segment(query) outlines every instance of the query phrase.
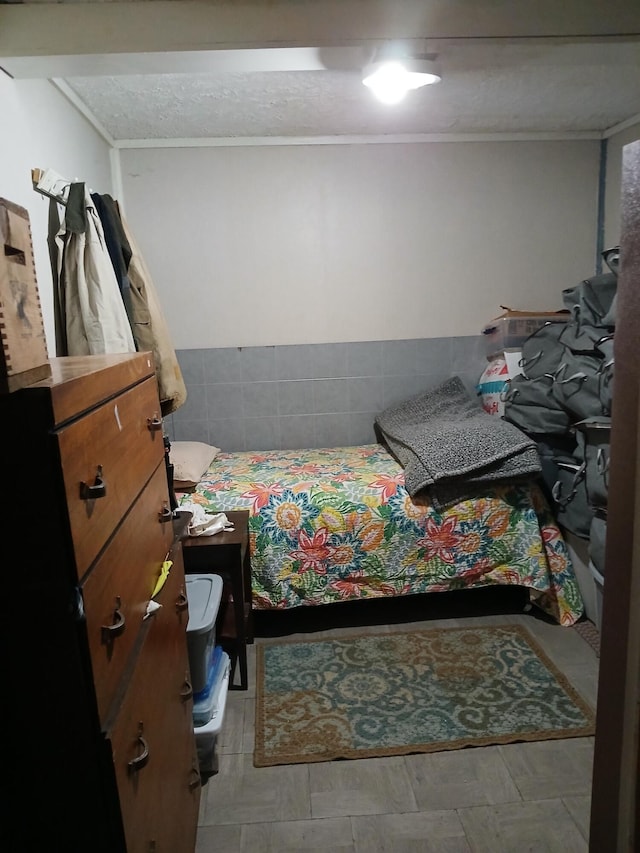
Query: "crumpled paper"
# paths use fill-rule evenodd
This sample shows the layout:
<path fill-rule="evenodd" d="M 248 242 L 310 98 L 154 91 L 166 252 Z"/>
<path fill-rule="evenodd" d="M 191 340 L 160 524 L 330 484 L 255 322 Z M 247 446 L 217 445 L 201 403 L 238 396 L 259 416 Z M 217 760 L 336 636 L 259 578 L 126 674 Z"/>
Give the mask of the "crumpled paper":
<path fill-rule="evenodd" d="M 213 535 L 220 532 L 234 530 L 234 526 L 230 523 L 228 518 L 224 512 L 217 513 L 213 514 L 207 513 L 201 505 L 191 502 L 180 504 L 180 510 L 184 510 L 192 513 L 192 518 L 188 528 L 188 536 Z"/>

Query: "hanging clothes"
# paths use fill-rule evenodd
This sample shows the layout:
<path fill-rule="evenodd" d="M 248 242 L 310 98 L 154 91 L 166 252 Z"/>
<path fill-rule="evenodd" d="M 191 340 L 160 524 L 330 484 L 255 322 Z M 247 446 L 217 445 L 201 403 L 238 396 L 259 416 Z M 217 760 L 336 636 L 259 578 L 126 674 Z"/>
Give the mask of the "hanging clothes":
<path fill-rule="evenodd" d="M 53 238 L 52 263 L 55 259 L 54 280 L 56 286 L 55 311 L 57 355 L 81 355 L 134 352 L 136 348 L 130 325 L 106 243 L 102 225 L 94 204 L 83 183 L 72 183 L 70 187 L 63 217 Z M 55 217 L 50 220 L 50 228 L 55 225 Z"/>
<path fill-rule="evenodd" d="M 131 285 L 130 294 L 132 329 L 133 335 L 139 350 L 151 350 L 154 357 L 161 404 L 161 413 L 165 416 L 175 411 L 186 401 L 187 391 L 171 338 L 169 330 L 160 305 L 154 283 L 139 248 L 119 207 L 115 201 L 126 240 L 132 253 L 128 267 L 128 277 Z"/>
<path fill-rule="evenodd" d="M 123 230 L 115 200 L 110 195 L 104 194 L 92 193 L 91 197 L 103 227 L 106 245 L 129 320 L 132 324 L 132 312 L 130 291 L 131 287 L 128 275 L 128 268 L 131 257 L 131 250 Z"/>

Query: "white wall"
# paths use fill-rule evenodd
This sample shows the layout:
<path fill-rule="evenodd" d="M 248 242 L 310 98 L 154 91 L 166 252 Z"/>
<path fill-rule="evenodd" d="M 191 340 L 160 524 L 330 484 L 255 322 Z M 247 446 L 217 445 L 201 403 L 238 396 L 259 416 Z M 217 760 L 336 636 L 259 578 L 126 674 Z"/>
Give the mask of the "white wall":
<path fill-rule="evenodd" d="M 127 217 L 149 265 L 177 348 L 190 348 L 401 339 L 477 334 L 484 323 L 501 312 L 500 304 L 523 310 L 553 310 L 561 306 L 561 290 L 594 273 L 596 236 L 599 143 L 595 141 L 511 142 L 329 145 L 123 150 L 121 157 Z"/>
<path fill-rule="evenodd" d="M 47 246 L 48 200 L 33 190 L 31 180 L 31 168 L 51 168 L 71 179 L 85 180 L 92 189 L 99 192 L 112 192 L 109 147 L 88 123 L 50 82 L 38 80 L 13 80 L 0 71 L 0 112 L 1 118 L 0 145 L 0 196 L 26 208 L 29 214 L 33 241 L 36 269 L 49 355 L 55 355 L 55 343 L 51 270 Z"/>
<path fill-rule="evenodd" d="M 622 153 L 623 147 L 627 144 L 640 139 L 640 121 L 633 126 L 609 138 L 607 145 L 606 192 L 605 215 L 604 242 L 604 249 L 619 245 L 621 237 L 620 231 L 621 201 Z"/>

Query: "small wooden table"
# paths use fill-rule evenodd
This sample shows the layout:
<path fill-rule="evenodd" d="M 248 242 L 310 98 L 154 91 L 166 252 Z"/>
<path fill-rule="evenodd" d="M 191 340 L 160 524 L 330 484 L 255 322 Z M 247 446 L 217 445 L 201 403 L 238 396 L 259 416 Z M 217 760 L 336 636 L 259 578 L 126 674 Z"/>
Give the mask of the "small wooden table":
<path fill-rule="evenodd" d="M 248 525 L 249 510 L 225 511 L 228 520 L 234 527 L 234 531 L 224 531 L 210 536 L 184 537 L 183 546 L 185 573 L 208 573 L 220 575 L 224 584 L 219 637 L 221 645 L 228 651 L 231 661 L 231 670 L 228 689 L 248 689 L 248 679 L 246 645 L 253 642 L 252 591 Z M 240 675 L 240 685 L 233 684 L 237 662 Z"/>

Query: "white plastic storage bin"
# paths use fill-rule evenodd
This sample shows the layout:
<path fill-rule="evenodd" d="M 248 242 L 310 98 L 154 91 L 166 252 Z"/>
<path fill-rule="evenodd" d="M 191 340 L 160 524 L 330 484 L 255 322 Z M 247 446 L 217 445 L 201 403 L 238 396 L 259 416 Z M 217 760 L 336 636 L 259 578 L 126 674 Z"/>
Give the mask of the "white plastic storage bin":
<path fill-rule="evenodd" d="M 482 333 L 484 338 L 487 358 L 491 358 L 502 353 L 506 350 L 521 349 L 526 339 L 540 328 L 547 322 L 565 322 L 572 316 L 567 312 L 558 313 L 554 312 L 531 312 L 507 310 L 484 326 Z"/>
<path fill-rule="evenodd" d="M 209 722 L 219 708 L 224 676 L 230 666 L 230 659 L 227 653 L 219 646 L 215 646 L 211 658 L 206 688 L 198 693 L 194 693 L 193 700 L 193 718 L 194 726 L 200 726 Z"/>
<path fill-rule="evenodd" d="M 193 574 L 185 576 L 187 597 L 189 606 L 189 618 L 187 626 L 187 637 L 189 661 L 192 685 L 195 694 L 206 688 L 208 669 L 215 640 L 215 624 L 221 600 L 223 586 L 222 577 L 214 574 Z"/>
<path fill-rule="evenodd" d="M 200 726 L 194 726 L 194 731 L 200 772 L 202 777 L 208 777 L 218 772 L 216 749 L 217 738 L 223 725 L 229 681 L 230 665 L 229 659 L 225 652 L 226 661 L 221 677 L 216 711 L 208 722 Z"/>

